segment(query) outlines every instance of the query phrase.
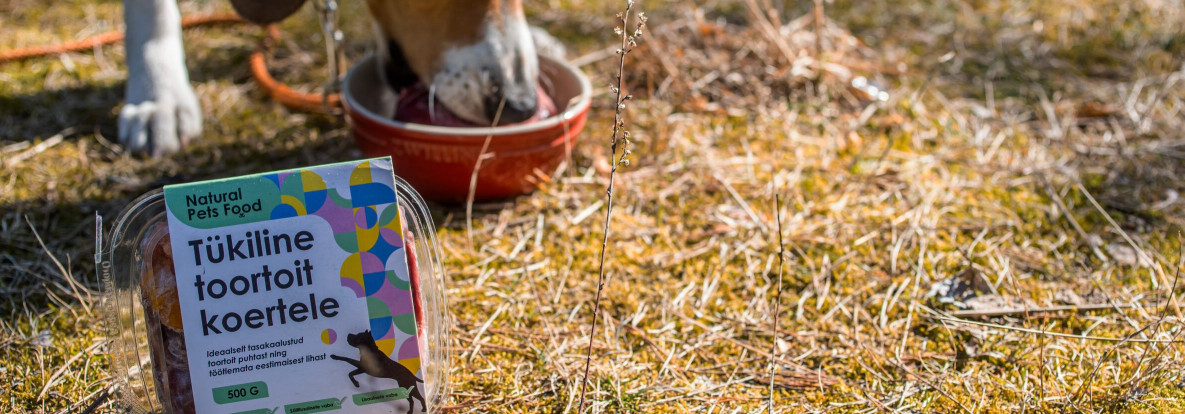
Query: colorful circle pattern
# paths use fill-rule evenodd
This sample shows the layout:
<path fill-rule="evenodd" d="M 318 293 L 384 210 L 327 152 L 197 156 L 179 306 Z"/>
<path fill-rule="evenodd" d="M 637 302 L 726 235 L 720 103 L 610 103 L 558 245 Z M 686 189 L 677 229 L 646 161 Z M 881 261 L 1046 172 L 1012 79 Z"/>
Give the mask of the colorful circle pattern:
<path fill-rule="evenodd" d="M 324 180 L 314 172 L 307 170 L 274 174 L 266 176 L 280 189 L 281 203 L 271 211 L 271 219 L 301 216 L 318 216 L 332 227 L 336 244 L 350 255 L 340 267 L 341 285 L 348 287 L 360 298 L 365 298 L 370 320 L 370 331 L 380 349 L 390 357 L 396 350 L 396 342 L 402 342 L 393 358 L 413 372 L 418 372 L 420 363 L 410 281 L 391 269 L 406 268 L 402 226 L 393 188 L 373 176 L 379 170 L 371 170 L 369 162 L 361 162 L 351 173 L 347 195 L 343 195 L 335 188 L 328 188 Z M 330 345 L 336 340 L 337 333 L 329 329 L 322 333 L 322 341 Z M 410 337 L 402 341 L 397 341 L 396 331 Z"/>

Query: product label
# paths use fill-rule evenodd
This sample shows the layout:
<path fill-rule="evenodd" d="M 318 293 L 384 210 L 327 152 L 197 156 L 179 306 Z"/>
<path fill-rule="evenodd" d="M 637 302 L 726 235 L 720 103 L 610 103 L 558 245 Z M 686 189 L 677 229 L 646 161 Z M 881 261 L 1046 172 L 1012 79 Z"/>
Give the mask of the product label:
<path fill-rule="evenodd" d="M 165 197 L 195 408 L 198 413 L 311 413 L 318 412 L 373 413 L 420 412 L 425 408 L 417 328 L 401 222 L 390 159 L 375 159 L 165 187 Z"/>

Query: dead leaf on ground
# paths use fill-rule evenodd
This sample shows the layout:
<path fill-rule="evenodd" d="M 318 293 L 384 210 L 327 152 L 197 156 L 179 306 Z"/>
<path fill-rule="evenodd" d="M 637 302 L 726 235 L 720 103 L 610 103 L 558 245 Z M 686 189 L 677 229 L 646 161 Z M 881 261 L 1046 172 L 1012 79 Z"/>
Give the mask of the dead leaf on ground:
<path fill-rule="evenodd" d="M 1107 104 L 1097 101 L 1090 101 L 1079 106 L 1076 111 L 1076 116 L 1079 118 L 1097 118 L 1111 116 L 1118 113 L 1119 109 L 1117 105 L 1111 104 Z"/>

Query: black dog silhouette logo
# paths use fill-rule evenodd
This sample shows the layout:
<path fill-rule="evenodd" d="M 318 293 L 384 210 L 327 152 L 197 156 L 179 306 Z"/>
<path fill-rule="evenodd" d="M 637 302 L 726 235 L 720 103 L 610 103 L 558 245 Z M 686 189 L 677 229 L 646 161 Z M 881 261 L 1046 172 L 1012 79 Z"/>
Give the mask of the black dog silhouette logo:
<path fill-rule="evenodd" d="M 401 388 L 407 389 L 409 393 L 409 405 L 408 412 L 414 412 L 415 400 L 419 400 L 421 405 L 421 412 L 426 412 L 426 404 L 417 384 L 424 382 L 404 365 L 392 359 L 378 348 L 370 330 L 364 332 L 347 335 L 347 343 L 360 351 L 360 357 L 356 359 L 335 355 L 330 355 L 332 359 L 346 362 L 357 368 L 349 373 L 349 378 L 356 388 L 361 386 L 355 376 L 364 374 L 377 378 L 385 378 L 395 380 Z"/>

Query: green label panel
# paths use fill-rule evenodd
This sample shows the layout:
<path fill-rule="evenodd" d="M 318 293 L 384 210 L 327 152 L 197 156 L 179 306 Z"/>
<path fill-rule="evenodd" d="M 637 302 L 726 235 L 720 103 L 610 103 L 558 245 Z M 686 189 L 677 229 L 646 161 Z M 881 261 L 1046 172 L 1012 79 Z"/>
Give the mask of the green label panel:
<path fill-rule="evenodd" d="M 354 404 L 360 406 L 406 399 L 409 398 L 410 390 L 406 388 L 395 388 L 386 390 L 365 393 L 355 394 L 352 397 Z"/>
<path fill-rule="evenodd" d="M 244 177 L 171 186 L 166 188 L 166 203 L 171 214 L 186 224 L 196 228 L 207 229 L 239 224 L 270 220 L 270 213 L 281 201 L 280 191 L 264 176 L 249 176 Z"/>
<path fill-rule="evenodd" d="M 302 414 L 341 410 L 344 399 L 329 398 L 325 399 L 294 404 L 286 405 L 284 407 L 286 414 Z"/>
<path fill-rule="evenodd" d="M 216 388 L 212 390 L 214 401 L 218 404 L 226 404 L 268 397 L 268 389 L 265 382 L 260 381 Z"/>

